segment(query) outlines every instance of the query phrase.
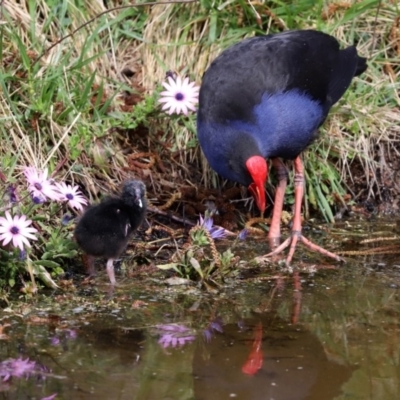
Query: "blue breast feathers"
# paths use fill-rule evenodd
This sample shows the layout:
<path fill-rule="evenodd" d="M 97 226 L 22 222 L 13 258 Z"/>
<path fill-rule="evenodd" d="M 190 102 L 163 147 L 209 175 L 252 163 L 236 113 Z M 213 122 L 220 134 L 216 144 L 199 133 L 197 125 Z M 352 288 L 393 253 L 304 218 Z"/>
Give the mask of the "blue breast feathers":
<path fill-rule="evenodd" d="M 256 123 L 250 133 L 256 140 L 263 156 L 267 158 L 279 157 L 287 159 L 293 159 L 300 153 L 311 143 L 315 136 L 317 130 L 324 120 L 325 115 L 323 106 L 318 102 L 313 100 L 308 96 L 296 90 L 292 90 L 284 93 L 279 93 L 271 95 L 264 94 L 260 103 L 254 107 L 254 112 Z M 241 129 L 242 122 L 236 121 L 232 123 Z"/>

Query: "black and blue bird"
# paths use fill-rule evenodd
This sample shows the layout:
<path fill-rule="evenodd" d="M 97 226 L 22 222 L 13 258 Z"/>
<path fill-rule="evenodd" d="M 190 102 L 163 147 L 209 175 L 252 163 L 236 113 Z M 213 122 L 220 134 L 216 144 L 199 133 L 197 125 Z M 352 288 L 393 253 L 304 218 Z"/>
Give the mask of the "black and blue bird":
<path fill-rule="evenodd" d="M 279 183 L 276 190 L 273 215 L 268 236 L 271 245 L 274 249 L 268 256 L 280 253 L 285 247 L 290 246 L 289 254 L 286 261 L 290 263 L 299 240 L 312 249 L 339 260 L 338 256 L 314 244 L 301 234 L 301 209 L 304 187 L 304 173 L 300 153 L 308 147 L 317 136 L 318 130 L 325 120 L 331 108 L 342 96 L 348 88 L 353 78 L 367 69 L 366 59 L 359 56 L 354 45 L 341 50 L 338 41 L 330 35 L 315 30 L 296 30 L 245 39 L 222 52 L 211 64 L 204 75 L 200 89 L 197 128 L 200 145 L 211 167 L 223 177 L 247 186 L 254 197 L 257 206 L 263 212 L 266 206 L 265 185 L 268 175 L 268 158 L 276 170 Z M 292 235 L 279 246 L 281 216 L 288 173 L 281 159 L 294 160 L 295 204 Z"/>
<path fill-rule="evenodd" d="M 96 257 L 103 257 L 107 258 L 107 272 L 112 286 L 116 283 L 113 263 L 115 259 L 119 257 L 125 249 L 132 233 L 140 226 L 144 219 L 146 214 L 146 198 L 145 200 L 146 189 L 144 183 L 139 180 L 127 180 L 123 185 L 121 194 L 118 196 L 113 196 L 107 197 L 98 204 L 88 208 L 79 220 L 74 233 L 77 243 L 88 256 L 89 274 L 94 276 L 94 261 Z"/>

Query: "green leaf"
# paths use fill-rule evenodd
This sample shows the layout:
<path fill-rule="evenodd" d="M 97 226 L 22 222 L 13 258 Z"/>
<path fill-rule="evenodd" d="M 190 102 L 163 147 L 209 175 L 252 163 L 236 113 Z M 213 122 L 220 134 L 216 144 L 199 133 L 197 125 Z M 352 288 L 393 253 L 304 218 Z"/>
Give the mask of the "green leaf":
<path fill-rule="evenodd" d="M 175 263 L 169 263 L 171 264 L 157 265 L 156 266 L 156 267 L 162 270 L 168 270 L 172 269 L 179 273 L 180 274 L 178 267 L 179 264 Z"/>
<path fill-rule="evenodd" d="M 204 275 L 202 270 L 200 264 L 195 258 L 191 257 L 189 261 L 192 266 L 201 277 L 203 279 L 204 279 Z"/>
<path fill-rule="evenodd" d="M 34 272 L 45 285 L 45 286 L 49 287 L 53 289 L 58 289 L 59 287 L 54 281 L 51 277 L 49 273 L 45 268 L 43 265 L 35 265 L 35 267 Z"/>
<path fill-rule="evenodd" d="M 58 263 L 50 260 L 36 260 L 32 262 L 35 266 L 41 266 L 49 268 L 58 268 L 61 266 Z"/>

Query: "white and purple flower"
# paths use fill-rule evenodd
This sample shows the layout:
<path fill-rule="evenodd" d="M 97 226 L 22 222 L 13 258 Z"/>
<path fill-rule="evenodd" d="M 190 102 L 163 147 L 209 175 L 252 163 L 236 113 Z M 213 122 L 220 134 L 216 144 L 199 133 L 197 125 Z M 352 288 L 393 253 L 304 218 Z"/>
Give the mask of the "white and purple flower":
<path fill-rule="evenodd" d="M 27 180 L 28 184 L 28 189 L 30 193 L 36 204 L 42 203 L 48 199 L 53 200 L 59 200 L 60 195 L 56 185 L 51 179 L 48 179 L 48 169 L 46 168 L 42 171 L 39 170 L 33 167 L 26 167 L 24 170 L 24 174 Z"/>
<path fill-rule="evenodd" d="M 87 201 L 80 191 L 78 186 L 73 186 L 63 183 L 56 183 L 56 186 L 59 192 L 59 201 L 66 201 L 71 207 L 76 209 L 80 211 L 83 210 L 83 205 L 87 205 Z"/>
<path fill-rule="evenodd" d="M 0 241 L 3 241 L 3 246 L 7 245 L 8 243 L 12 242 L 13 246 L 19 248 L 22 252 L 24 249 L 24 245 L 31 247 L 28 239 L 33 240 L 38 240 L 34 235 L 38 230 L 30 226 L 32 221 L 27 219 L 25 215 L 17 216 L 12 217 L 8 211 L 5 212 L 5 217 L 0 217 Z"/>
<path fill-rule="evenodd" d="M 165 110 L 170 115 L 174 113 L 178 114 L 182 113 L 187 116 L 189 110 L 196 111 L 195 103 L 198 104 L 199 86 L 195 86 L 195 82 L 190 82 L 188 78 L 181 79 L 179 76 L 175 79 L 171 76 L 167 77 L 168 82 L 163 82 L 162 84 L 166 90 L 160 93 L 159 103 L 164 103 L 161 110 Z"/>

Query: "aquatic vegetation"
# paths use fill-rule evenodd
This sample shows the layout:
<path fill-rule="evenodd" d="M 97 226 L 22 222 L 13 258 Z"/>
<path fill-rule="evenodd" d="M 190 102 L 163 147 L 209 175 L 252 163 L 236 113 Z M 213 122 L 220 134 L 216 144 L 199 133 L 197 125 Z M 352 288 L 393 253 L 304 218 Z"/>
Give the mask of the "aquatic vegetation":
<path fill-rule="evenodd" d="M 214 241 L 224 238 L 229 235 L 236 235 L 223 228 L 213 224 L 213 220 L 211 216 L 206 214 L 204 218 L 200 215 L 199 222 L 189 232 L 187 244 L 177 251 L 171 260 L 173 262 L 162 265 L 157 265 L 157 267 L 163 270 L 173 269 L 183 277 L 195 280 L 199 278 L 203 282 L 209 279 L 221 279 L 235 268 L 240 259 L 233 254 L 232 250 L 236 243 L 235 240 L 231 247 L 220 254 L 217 249 Z M 241 231 L 238 236 L 237 241 L 239 236 L 246 237 Z"/>

